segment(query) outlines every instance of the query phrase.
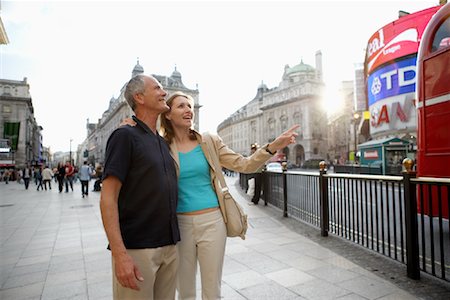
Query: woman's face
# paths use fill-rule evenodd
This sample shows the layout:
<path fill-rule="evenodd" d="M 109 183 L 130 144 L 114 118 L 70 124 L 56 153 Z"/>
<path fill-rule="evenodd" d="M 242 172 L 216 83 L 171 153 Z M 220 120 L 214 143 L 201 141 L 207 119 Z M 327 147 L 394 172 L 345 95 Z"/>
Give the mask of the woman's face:
<path fill-rule="evenodd" d="M 182 96 L 178 96 L 174 98 L 170 106 L 170 111 L 166 114 L 166 118 L 171 121 L 173 127 L 182 128 L 191 128 L 193 125 L 194 114 L 193 105 L 192 101 Z"/>

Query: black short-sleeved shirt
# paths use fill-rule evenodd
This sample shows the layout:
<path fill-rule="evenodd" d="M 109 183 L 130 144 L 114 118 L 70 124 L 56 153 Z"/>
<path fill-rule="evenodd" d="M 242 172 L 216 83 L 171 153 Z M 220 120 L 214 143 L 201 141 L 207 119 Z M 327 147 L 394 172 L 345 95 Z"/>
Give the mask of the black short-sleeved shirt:
<path fill-rule="evenodd" d="M 177 176 L 173 159 L 170 155 L 169 147 L 162 137 L 154 133 L 141 121 L 135 117 L 132 118 L 137 122 L 137 126 L 123 126 L 115 130 L 111 135 L 107 143 L 105 165 L 103 177 L 116 176 L 122 183 L 118 201 L 119 220 L 122 237 L 126 248 L 131 249 L 154 248 L 174 244 L 180 240 L 176 211 L 178 196 Z"/>

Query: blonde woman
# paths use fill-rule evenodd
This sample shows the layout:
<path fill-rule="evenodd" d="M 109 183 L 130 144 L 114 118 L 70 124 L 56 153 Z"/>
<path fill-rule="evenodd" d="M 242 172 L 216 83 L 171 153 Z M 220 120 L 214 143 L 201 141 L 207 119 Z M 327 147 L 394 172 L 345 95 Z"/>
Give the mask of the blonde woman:
<path fill-rule="evenodd" d="M 191 97 L 181 92 L 176 92 L 166 102 L 170 110 L 161 114 L 161 134 L 170 146 L 170 150 L 177 169 L 179 194 L 177 211 L 181 240 L 178 244 L 179 264 L 177 280 L 179 299 L 196 299 L 196 283 L 197 261 L 200 267 L 202 299 L 219 299 L 221 295 L 221 281 L 226 239 L 226 228 L 219 205 L 219 198 L 217 194 L 218 180 L 211 168 L 213 164 L 204 137 L 193 129 L 194 111 L 194 102 Z M 238 172 L 249 173 L 257 171 L 277 150 L 282 149 L 295 141 L 297 126 L 293 126 L 274 141 L 261 148 L 249 157 L 244 157 L 228 148 L 217 135 L 211 135 L 219 152 L 219 161 L 222 167 Z"/>

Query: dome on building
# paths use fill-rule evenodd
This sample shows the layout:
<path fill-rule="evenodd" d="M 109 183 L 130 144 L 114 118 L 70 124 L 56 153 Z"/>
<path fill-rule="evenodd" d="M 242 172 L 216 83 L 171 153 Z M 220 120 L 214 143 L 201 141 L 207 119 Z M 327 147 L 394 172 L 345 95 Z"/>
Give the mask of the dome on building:
<path fill-rule="evenodd" d="M 132 77 L 136 76 L 137 75 L 144 73 L 144 68 L 139 64 L 139 60 L 138 58 L 137 63 L 134 67 L 132 71 Z"/>
<path fill-rule="evenodd" d="M 171 73 L 171 78 L 179 78 L 181 81 L 181 73 L 178 71 L 177 70 L 176 65 L 175 68 L 172 74 Z"/>
<path fill-rule="evenodd" d="M 303 60 L 301 60 L 300 64 L 297 65 L 292 67 L 292 68 L 287 67 L 287 69 L 285 66 L 285 74 L 287 75 L 295 73 L 306 73 L 315 72 L 315 70 L 312 66 L 303 63 Z"/>
<path fill-rule="evenodd" d="M 259 86 L 258 85 L 258 90 L 262 89 L 263 90 L 265 91 L 269 89 L 268 88 L 266 84 L 264 84 L 263 80 Z"/>

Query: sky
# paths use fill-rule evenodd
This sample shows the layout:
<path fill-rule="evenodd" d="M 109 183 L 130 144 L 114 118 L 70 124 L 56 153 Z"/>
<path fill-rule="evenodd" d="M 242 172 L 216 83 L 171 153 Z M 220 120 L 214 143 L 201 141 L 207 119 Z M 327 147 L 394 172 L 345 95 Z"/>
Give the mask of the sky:
<path fill-rule="evenodd" d="M 215 132 L 220 123 L 255 97 L 258 86 L 263 82 L 271 89 L 280 83 L 285 65 L 294 66 L 302 61 L 314 67 L 316 50 L 322 51 L 324 80 L 329 91 L 336 91 L 340 82 L 354 79 L 354 64 L 364 62 L 366 44 L 371 35 L 388 23 L 397 19 L 399 10 L 414 12 L 438 5 L 438 0 L 423 0 L 295 1 L 148 1 L 1 1 L 1 15 L 10 43 L 0 46 L 0 78 L 18 80 L 27 77 L 37 123 L 43 127 L 43 144 L 53 152 L 74 150 L 87 137 L 86 122 L 97 122 L 107 108 L 111 97 L 118 97 L 123 86 L 129 79 L 138 58 L 146 73 L 170 76 L 176 66 L 186 87 L 194 89 L 198 86 L 200 94 L 200 131 Z"/>

